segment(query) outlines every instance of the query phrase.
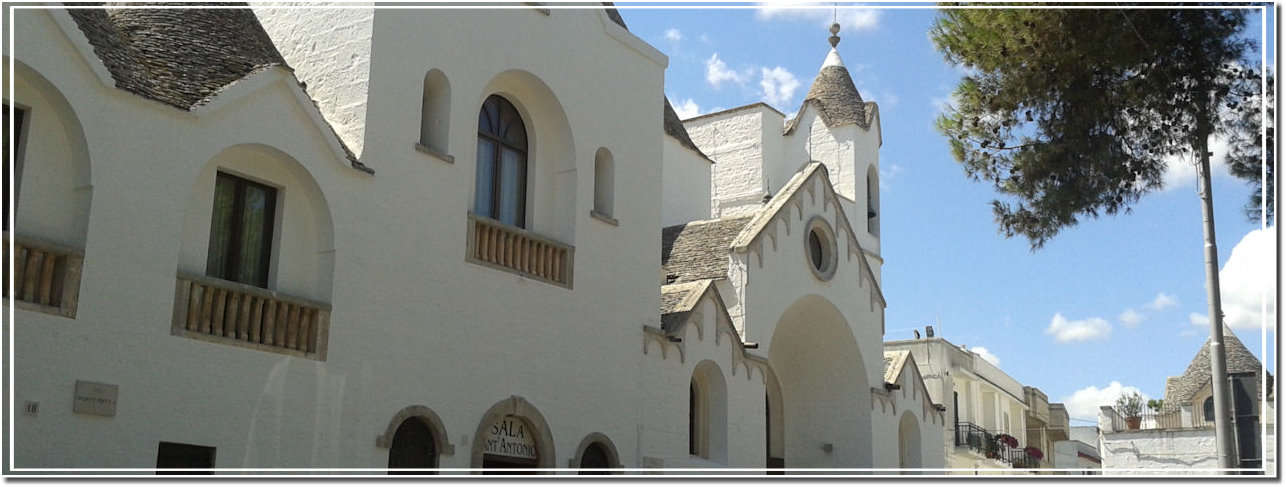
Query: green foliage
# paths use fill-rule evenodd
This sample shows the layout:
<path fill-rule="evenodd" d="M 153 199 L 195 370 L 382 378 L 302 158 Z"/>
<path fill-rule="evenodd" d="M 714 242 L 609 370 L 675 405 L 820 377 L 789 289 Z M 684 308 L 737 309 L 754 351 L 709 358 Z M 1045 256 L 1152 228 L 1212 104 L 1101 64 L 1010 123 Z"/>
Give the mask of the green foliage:
<path fill-rule="evenodd" d="M 1144 406 L 1144 401 L 1141 395 L 1137 392 L 1124 393 L 1116 399 L 1115 408 L 1120 415 L 1125 418 L 1129 418 L 1140 417 Z"/>
<path fill-rule="evenodd" d="M 1267 96 L 1256 96 L 1241 103 L 1228 106 L 1228 123 L 1237 129 L 1229 134 L 1229 166 L 1232 174 L 1247 181 L 1255 189 L 1244 209 L 1249 221 L 1258 221 L 1261 216 L 1261 208 L 1265 210 L 1266 224 L 1270 224 L 1274 221 L 1275 142 L 1273 122 L 1275 118 L 1274 74 L 1266 74 L 1263 94 Z M 1248 80 L 1251 90 L 1259 92 L 1260 79 Z M 1262 128 L 1267 142 L 1261 142 L 1261 120 L 1266 121 L 1268 126 Z M 1261 118 L 1261 109 L 1267 110 Z"/>
<path fill-rule="evenodd" d="M 952 153 L 973 180 L 987 182 L 1017 202 L 993 201 L 993 209 L 1003 235 L 1027 237 L 1034 250 L 1082 217 L 1127 213 L 1142 195 L 1161 187 L 1167 158 L 1205 151 L 1209 134 L 1239 134 L 1258 126 L 1233 113 L 1258 91 L 1258 72 L 1244 67 L 1251 44 L 1237 36 L 1245 24 L 1246 10 L 1212 8 L 1198 9 L 943 9 L 930 33 L 934 43 L 949 61 L 967 72 L 955 91 L 953 103 L 937 120 L 937 129 L 949 138 Z"/>
<path fill-rule="evenodd" d="M 1158 412 L 1162 409 L 1163 405 L 1163 399 L 1148 399 L 1147 404 L 1148 408 L 1154 411 Z"/>

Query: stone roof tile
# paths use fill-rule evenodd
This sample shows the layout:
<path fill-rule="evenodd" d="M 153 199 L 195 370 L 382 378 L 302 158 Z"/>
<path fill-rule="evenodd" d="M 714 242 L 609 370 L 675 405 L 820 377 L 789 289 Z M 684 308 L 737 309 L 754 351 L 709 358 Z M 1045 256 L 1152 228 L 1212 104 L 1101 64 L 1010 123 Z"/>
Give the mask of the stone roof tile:
<path fill-rule="evenodd" d="M 731 243 L 751 219 L 751 216 L 741 217 L 692 222 L 662 229 L 662 266 L 668 276 L 674 276 L 674 284 L 705 279 L 727 279 L 727 269 Z"/>
<path fill-rule="evenodd" d="M 114 79 L 117 88 L 185 110 L 201 105 L 229 85 L 272 66 L 286 66 L 285 62 L 251 10 L 242 3 L 126 3 L 80 3 L 68 5 L 99 5 L 103 9 L 70 9 L 70 14 Z M 155 8 L 176 5 L 190 6 L 216 5 L 222 8 Z M 125 6 L 153 8 L 120 8 Z"/>

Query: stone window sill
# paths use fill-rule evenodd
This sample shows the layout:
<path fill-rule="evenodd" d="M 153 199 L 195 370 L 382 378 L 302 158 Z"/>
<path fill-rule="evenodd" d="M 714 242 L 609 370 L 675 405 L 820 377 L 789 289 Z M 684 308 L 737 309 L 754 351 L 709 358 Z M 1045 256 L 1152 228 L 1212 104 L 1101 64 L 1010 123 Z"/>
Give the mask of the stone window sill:
<path fill-rule="evenodd" d="M 592 209 L 590 212 L 590 216 L 605 223 L 609 224 L 613 226 L 619 226 L 619 221 L 616 219 Z"/>
<path fill-rule="evenodd" d="M 433 148 L 424 145 L 418 142 L 416 142 L 414 147 L 416 151 L 424 153 L 447 163 L 452 164 L 454 163 L 454 157 L 448 154 L 443 153 Z"/>

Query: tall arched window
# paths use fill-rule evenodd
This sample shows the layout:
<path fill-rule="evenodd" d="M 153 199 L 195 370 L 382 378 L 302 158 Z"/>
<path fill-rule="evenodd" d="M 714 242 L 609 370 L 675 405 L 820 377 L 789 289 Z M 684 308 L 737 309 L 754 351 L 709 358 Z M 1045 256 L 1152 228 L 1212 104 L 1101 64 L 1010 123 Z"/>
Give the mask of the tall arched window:
<path fill-rule="evenodd" d="M 474 214 L 522 228 L 526 227 L 527 169 L 527 132 L 523 121 L 517 110 L 509 101 L 498 95 L 491 95 L 484 102 L 479 113 L 476 181 Z"/>
<path fill-rule="evenodd" d="M 703 445 L 704 416 L 703 405 L 701 399 L 701 392 L 699 389 L 695 375 L 690 382 L 689 401 L 689 425 L 688 434 L 689 454 L 696 456 L 705 456 Z"/>
<path fill-rule="evenodd" d="M 1203 414 L 1205 421 L 1210 422 L 1215 422 L 1215 409 L 1214 405 L 1213 396 L 1206 398 L 1203 404 Z"/>

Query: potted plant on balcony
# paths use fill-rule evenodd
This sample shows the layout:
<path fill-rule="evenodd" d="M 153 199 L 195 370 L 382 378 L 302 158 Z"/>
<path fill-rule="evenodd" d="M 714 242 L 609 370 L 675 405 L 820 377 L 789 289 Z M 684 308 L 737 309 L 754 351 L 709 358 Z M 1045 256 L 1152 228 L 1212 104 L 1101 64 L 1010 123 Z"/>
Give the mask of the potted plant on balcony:
<path fill-rule="evenodd" d="M 1141 395 L 1137 392 L 1123 393 L 1116 401 L 1115 408 L 1117 413 L 1124 418 L 1128 429 L 1133 430 L 1139 429 L 1141 422 L 1141 415 L 1145 403 Z"/>

